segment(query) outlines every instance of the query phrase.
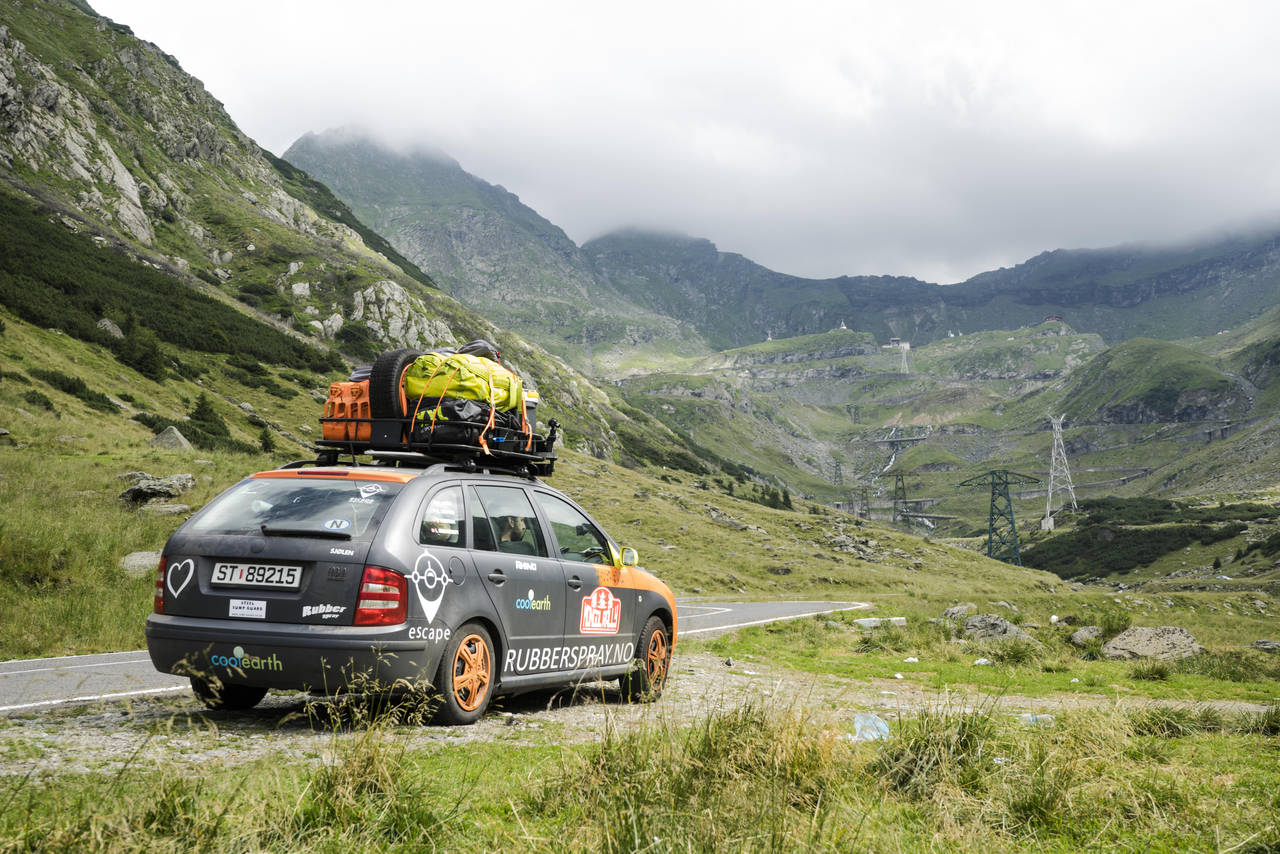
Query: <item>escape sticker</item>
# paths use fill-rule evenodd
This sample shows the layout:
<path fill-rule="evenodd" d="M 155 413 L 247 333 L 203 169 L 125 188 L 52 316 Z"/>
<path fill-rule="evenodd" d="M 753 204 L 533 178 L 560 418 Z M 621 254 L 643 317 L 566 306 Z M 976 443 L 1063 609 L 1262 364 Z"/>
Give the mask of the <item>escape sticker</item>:
<path fill-rule="evenodd" d="M 405 577 L 411 584 L 428 623 L 433 622 L 443 600 L 445 588 L 452 581 L 440 561 L 429 552 L 423 552 L 416 561 L 414 570 Z"/>

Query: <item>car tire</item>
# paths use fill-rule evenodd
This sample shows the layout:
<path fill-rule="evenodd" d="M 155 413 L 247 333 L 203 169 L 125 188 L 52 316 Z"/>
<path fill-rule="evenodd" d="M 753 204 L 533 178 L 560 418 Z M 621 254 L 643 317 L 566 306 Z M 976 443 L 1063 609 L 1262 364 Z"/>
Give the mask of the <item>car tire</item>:
<path fill-rule="evenodd" d="M 268 688 L 230 684 L 224 682 L 212 683 L 202 678 L 192 676 L 191 681 L 192 689 L 197 698 L 210 710 L 221 711 L 246 710 L 255 706 L 264 698 Z"/>
<path fill-rule="evenodd" d="M 483 716 L 492 694 L 494 675 L 494 647 L 488 631 L 478 623 L 468 623 L 459 628 L 448 645 L 439 667 L 435 687 L 442 696 L 442 703 L 436 714 L 438 722 L 449 725 L 471 724 Z"/>
<path fill-rule="evenodd" d="M 657 615 L 648 619 L 641 633 L 632 669 L 620 679 L 620 686 L 626 699 L 633 702 L 656 700 L 662 692 L 670 666 L 671 648 L 669 633 L 665 623 Z"/>
<path fill-rule="evenodd" d="M 410 416 L 411 410 L 403 392 L 403 380 L 405 372 L 423 352 L 412 348 L 405 348 L 386 352 L 379 356 L 371 368 L 369 380 L 369 396 L 371 418 L 404 418 Z"/>

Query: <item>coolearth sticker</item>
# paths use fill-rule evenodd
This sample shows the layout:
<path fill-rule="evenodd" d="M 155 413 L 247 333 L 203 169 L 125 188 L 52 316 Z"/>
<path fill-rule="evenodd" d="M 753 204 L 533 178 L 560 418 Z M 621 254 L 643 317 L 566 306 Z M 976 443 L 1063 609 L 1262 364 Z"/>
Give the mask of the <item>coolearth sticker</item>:
<path fill-rule="evenodd" d="M 229 617 L 236 618 L 265 619 L 266 615 L 266 600 L 258 600 L 230 599 L 229 608 Z"/>

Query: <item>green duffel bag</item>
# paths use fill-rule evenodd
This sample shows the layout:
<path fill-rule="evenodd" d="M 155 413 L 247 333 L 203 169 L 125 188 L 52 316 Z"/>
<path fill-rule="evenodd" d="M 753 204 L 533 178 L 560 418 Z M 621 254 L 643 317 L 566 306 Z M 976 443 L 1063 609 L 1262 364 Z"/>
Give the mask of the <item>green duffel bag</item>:
<path fill-rule="evenodd" d="M 502 412 L 523 408 L 524 394 L 521 380 L 517 375 L 493 360 L 483 357 L 456 353 L 446 354 L 431 352 L 418 357 L 404 374 L 404 390 L 407 401 L 412 406 L 421 399 L 460 398 L 483 402 Z"/>

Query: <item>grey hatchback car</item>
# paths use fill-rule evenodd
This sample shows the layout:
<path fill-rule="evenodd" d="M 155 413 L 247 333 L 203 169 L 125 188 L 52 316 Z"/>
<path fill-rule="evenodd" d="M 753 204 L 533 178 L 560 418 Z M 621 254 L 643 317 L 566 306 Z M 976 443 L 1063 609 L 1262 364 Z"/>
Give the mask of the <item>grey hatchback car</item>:
<path fill-rule="evenodd" d="M 149 656 L 160 671 L 189 676 L 196 695 L 211 709 L 241 709 L 256 705 L 270 688 L 329 693 L 402 683 L 430 687 L 441 699 L 437 718 L 444 723 L 465 724 L 481 718 L 494 695 L 601 679 L 617 679 L 631 699 L 658 696 L 666 677 L 677 630 L 676 602 L 669 587 L 638 565 L 635 550 L 621 547 L 574 502 L 539 479 L 438 462 L 421 468 L 392 465 L 295 465 L 250 476 L 211 501 L 171 536 L 157 570 L 153 612 L 145 624 Z"/>

